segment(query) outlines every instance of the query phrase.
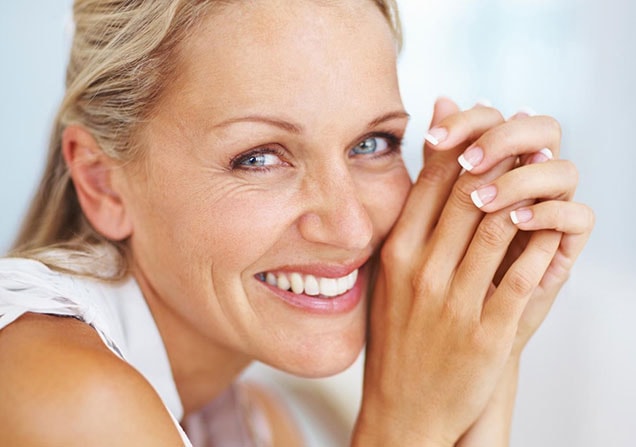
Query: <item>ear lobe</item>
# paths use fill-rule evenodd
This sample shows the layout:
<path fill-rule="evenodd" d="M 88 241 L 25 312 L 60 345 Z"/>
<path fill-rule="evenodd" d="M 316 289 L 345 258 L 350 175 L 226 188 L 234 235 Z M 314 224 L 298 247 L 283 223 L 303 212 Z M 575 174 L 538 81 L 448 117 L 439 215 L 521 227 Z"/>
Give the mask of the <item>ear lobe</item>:
<path fill-rule="evenodd" d="M 115 162 L 104 154 L 94 138 L 86 129 L 77 125 L 70 125 L 64 130 L 62 138 L 62 147 L 63 155 L 73 181 L 80 205 L 84 214 L 93 227 L 102 235 L 111 240 L 122 240 L 132 235 L 132 225 L 120 193 L 114 186 L 113 178 L 114 174 Z"/>

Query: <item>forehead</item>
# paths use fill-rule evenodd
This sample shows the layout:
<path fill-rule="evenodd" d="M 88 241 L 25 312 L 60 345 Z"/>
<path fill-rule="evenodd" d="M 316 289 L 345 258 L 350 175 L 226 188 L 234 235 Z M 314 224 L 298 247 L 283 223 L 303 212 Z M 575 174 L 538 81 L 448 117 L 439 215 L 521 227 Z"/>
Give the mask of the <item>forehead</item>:
<path fill-rule="evenodd" d="M 306 0 L 262 0 L 231 2 L 208 16 L 183 45 L 180 54 L 178 79 L 167 91 L 194 112 L 205 110 L 206 117 L 226 117 L 235 113 L 271 113 L 274 107 L 276 112 L 309 119 L 326 110 L 364 114 L 368 109 L 400 105 L 396 71 L 396 47 L 389 24 L 373 2 L 366 0 L 348 0 L 337 2 Z M 374 115 L 377 110 L 368 110 Z"/>

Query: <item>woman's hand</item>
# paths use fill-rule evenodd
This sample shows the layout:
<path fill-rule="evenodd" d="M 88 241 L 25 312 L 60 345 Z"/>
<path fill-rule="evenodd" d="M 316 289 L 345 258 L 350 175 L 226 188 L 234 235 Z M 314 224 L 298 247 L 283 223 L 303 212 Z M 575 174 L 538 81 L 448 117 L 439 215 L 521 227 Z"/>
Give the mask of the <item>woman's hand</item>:
<path fill-rule="evenodd" d="M 590 214 L 586 207 L 569 203 L 576 183 L 571 166 L 554 162 L 540 164 L 541 157 L 531 155 L 548 146 L 558 155 L 560 132 L 553 120 L 545 117 L 516 119 L 506 123 L 495 109 L 480 107 L 461 113 L 449 101 L 438 101 L 433 125 L 446 129 L 446 139 L 435 148 L 425 147 L 426 164 L 412 191 L 403 213 L 382 251 L 382 260 L 372 304 L 363 404 L 353 441 L 362 445 L 453 445 L 479 417 L 486 407 L 503 376 L 511 357 L 515 357 L 543 318 L 589 234 L 591 223 L 577 223 Z M 481 162 L 468 173 L 458 178 L 460 168 L 454 159 L 469 146 L 482 148 Z M 535 212 L 532 221 L 517 225 L 534 231 L 530 238 L 516 238 L 517 228 L 511 221 L 510 212 L 522 206 Z M 482 194 L 482 211 L 470 200 L 474 190 L 487 185 L 497 186 L 496 198 Z M 564 180 L 544 182 L 556 175 Z M 519 156 L 527 164 L 517 168 Z M 516 216 L 523 218 L 528 214 L 517 211 Z"/>
<path fill-rule="evenodd" d="M 473 165 L 469 175 L 475 176 L 478 187 L 469 194 L 474 203 L 484 212 L 490 214 L 506 211 L 510 213 L 510 218 L 522 232 L 516 234 L 495 277 L 495 285 L 499 283 L 504 274 L 526 247 L 531 237 L 538 238 L 532 231 L 555 230 L 550 236 L 544 235 L 542 239 L 561 237 L 560 243 L 551 263 L 527 307 L 521 320 L 513 354 L 519 354 L 531 336 L 545 317 L 556 295 L 567 279 L 574 263 L 587 241 L 594 225 L 594 215 L 590 208 L 572 201 L 578 181 L 577 169 L 570 161 L 551 159 L 559 154 L 561 133 L 559 125 L 554 119 L 544 116 L 533 117 L 520 113 L 511 118 L 508 122 L 488 130 L 464 151 L 460 158 L 472 160 L 468 166 Z M 445 150 L 452 152 L 457 146 L 474 137 L 475 131 L 465 113 L 456 113 L 435 124 L 437 128 L 450 129 L 449 136 L 435 147 L 436 151 Z M 529 154 L 521 154 L 521 166 L 507 172 L 492 182 L 482 181 L 484 174 L 501 164 L 501 160 L 516 160 L 520 145 L 536 151 Z M 538 203 L 523 201 L 528 199 L 527 190 L 533 191 L 533 199 L 539 199 Z M 468 181 L 469 187 L 464 190 L 464 198 L 474 184 Z M 545 147 L 539 150 L 546 141 L 552 149 Z M 473 157 L 464 155 L 472 153 Z"/>

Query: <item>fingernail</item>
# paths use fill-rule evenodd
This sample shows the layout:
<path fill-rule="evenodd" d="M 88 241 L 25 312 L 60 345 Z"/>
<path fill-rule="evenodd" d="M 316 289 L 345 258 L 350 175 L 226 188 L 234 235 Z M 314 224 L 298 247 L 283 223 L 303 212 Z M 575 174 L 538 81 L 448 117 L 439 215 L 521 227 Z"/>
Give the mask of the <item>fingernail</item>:
<path fill-rule="evenodd" d="M 476 103 L 476 105 L 482 106 L 485 107 L 492 107 L 493 105 L 493 103 L 489 100 L 484 98 L 480 98 Z"/>
<path fill-rule="evenodd" d="M 515 225 L 528 222 L 533 218 L 533 212 L 529 209 L 523 208 L 511 212 L 510 217 L 512 221 Z"/>
<path fill-rule="evenodd" d="M 434 127 L 429 130 L 425 138 L 431 145 L 436 146 L 442 142 L 447 138 L 448 134 L 447 129 L 439 127 Z"/>
<path fill-rule="evenodd" d="M 461 155 L 459 156 L 458 161 L 461 166 L 467 171 L 471 171 L 475 167 L 483 160 L 484 154 L 482 149 L 476 146 L 468 149 Z"/>
<path fill-rule="evenodd" d="M 532 108 L 527 106 L 523 106 L 525 107 L 521 107 L 518 111 L 517 114 L 523 114 L 531 117 L 537 115 L 536 111 Z"/>
<path fill-rule="evenodd" d="M 481 208 L 494 200 L 497 194 L 497 188 L 493 185 L 489 185 L 476 190 L 471 193 L 471 198 L 474 204 L 479 208 Z"/>
<path fill-rule="evenodd" d="M 551 150 L 547 148 L 543 148 L 538 152 L 532 155 L 528 163 L 529 164 L 541 163 L 554 159 L 553 154 Z"/>
<path fill-rule="evenodd" d="M 509 118 L 509 120 L 514 119 L 525 117 L 529 117 L 536 116 L 537 114 L 534 109 L 530 108 L 531 107 L 524 106 L 519 109 L 516 113 Z"/>

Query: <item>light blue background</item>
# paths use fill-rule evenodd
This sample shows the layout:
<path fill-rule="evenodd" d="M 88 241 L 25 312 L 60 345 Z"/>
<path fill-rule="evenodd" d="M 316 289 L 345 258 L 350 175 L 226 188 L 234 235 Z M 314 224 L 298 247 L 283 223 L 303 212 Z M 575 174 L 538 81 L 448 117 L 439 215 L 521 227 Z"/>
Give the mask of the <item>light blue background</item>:
<path fill-rule="evenodd" d="M 625 0 L 499 0 L 426 2 L 405 0 L 400 2 L 405 26 L 406 42 L 400 65 L 403 98 L 413 118 L 406 140 L 405 155 L 413 174 L 421 167 L 420 148 L 435 97 L 444 94 L 457 100 L 464 108 L 486 98 L 509 115 L 525 105 L 560 119 L 564 130 L 562 157 L 575 160 L 582 175 L 577 199 L 592 205 L 597 213 L 597 227 L 575 273 L 545 324 L 530 344 L 525 355 L 512 446 L 632 446 L 633 403 L 636 398 L 636 299 L 636 230 L 636 190 L 634 134 L 636 127 L 636 31 L 636 3 Z M 0 158 L 0 251 L 8 248 L 42 168 L 50 124 L 61 96 L 69 34 L 70 0 L 37 0 L 28 2 L 4 2 L 0 9 L 0 128 L 2 135 Z"/>

